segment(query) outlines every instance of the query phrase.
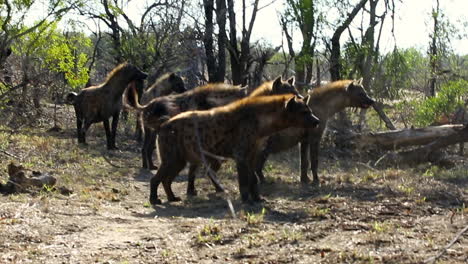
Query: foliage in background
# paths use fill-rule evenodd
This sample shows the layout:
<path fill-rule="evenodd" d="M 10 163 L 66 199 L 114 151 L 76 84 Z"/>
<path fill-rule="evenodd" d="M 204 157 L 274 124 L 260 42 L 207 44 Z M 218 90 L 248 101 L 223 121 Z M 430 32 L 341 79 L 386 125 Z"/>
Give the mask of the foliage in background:
<path fill-rule="evenodd" d="M 61 74 L 69 86 L 73 88 L 82 87 L 87 81 L 89 77 L 86 65 L 88 58 L 89 49 L 91 46 L 91 40 L 82 33 L 76 32 L 71 32 L 61 33 L 57 28 L 57 23 L 52 23 L 54 24 L 41 26 L 35 30 L 24 36 L 13 46 L 13 51 L 20 56 L 24 56 L 28 57 L 26 60 L 37 68 L 36 71 L 40 71 L 43 68 L 55 73 Z"/>
<path fill-rule="evenodd" d="M 91 40 L 83 33 L 73 30 L 70 32 L 62 32 L 58 30 L 58 21 L 42 24 L 16 40 L 12 45 L 13 55 L 10 62 L 13 69 L 10 74 L 14 76 L 13 83 L 21 81 L 20 90 L 12 89 L 9 94 L 10 99 L 24 103 L 33 102 L 36 108 L 40 108 L 40 101 L 47 96 L 54 101 L 60 101 L 69 86 L 75 90 L 83 87 L 89 78 L 87 64 L 88 60 L 88 56 L 91 52 Z"/>
<path fill-rule="evenodd" d="M 414 118 L 414 124 L 420 127 L 424 127 L 438 121 L 442 118 L 451 118 L 456 109 L 463 106 L 468 98 L 468 81 L 463 80 L 449 82 L 441 87 L 440 91 L 434 97 L 430 97 L 424 100 L 415 100 L 413 103 L 415 107 Z"/>
<path fill-rule="evenodd" d="M 68 85 L 74 89 L 84 86 L 89 78 L 89 74 L 86 65 L 89 56 L 83 50 L 91 47 L 91 40 L 82 33 L 74 32 L 69 32 L 62 34 L 57 30 L 55 25 L 47 31 L 50 31 L 48 39 L 43 39 L 44 43 L 38 46 L 37 53 L 38 56 L 42 56 L 48 68 L 53 72 L 59 73 L 63 75 Z M 36 39 L 41 40 L 41 36 L 39 34 Z"/>
<path fill-rule="evenodd" d="M 408 89 L 411 85 L 411 80 L 409 76 L 411 68 L 411 64 L 409 64 L 406 57 L 404 53 L 397 49 L 396 49 L 391 52 L 382 56 L 376 70 L 376 76 L 373 83 L 373 87 L 374 95 L 379 98 L 384 98 L 395 99 L 400 98 L 402 94 L 402 90 Z"/>

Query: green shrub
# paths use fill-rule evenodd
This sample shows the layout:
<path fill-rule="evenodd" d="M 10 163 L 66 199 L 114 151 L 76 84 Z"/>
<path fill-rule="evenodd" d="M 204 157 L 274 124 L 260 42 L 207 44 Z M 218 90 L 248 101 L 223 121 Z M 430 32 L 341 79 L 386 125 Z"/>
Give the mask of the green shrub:
<path fill-rule="evenodd" d="M 414 123 L 416 126 L 425 127 L 444 117 L 450 118 L 456 109 L 464 105 L 464 100 L 468 98 L 468 81 L 462 80 L 457 81 L 452 81 L 442 86 L 442 87 L 435 97 L 431 97 L 421 101 L 417 100 L 413 102 L 415 108 L 414 119 Z"/>

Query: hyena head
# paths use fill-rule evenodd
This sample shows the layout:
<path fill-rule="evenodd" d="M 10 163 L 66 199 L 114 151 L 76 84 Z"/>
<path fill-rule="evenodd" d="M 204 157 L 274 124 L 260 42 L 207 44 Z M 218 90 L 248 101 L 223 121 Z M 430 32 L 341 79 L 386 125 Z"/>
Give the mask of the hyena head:
<path fill-rule="evenodd" d="M 294 85 L 295 81 L 295 78 L 293 77 L 290 78 L 285 81 L 283 81 L 281 76 L 279 76 L 273 81 L 272 88 L 272 94 L 278 95 L 281 94 L 287 94 L 291 93 L 300 98 L 304 98 L 303 97 L 295 87 Z"/>
<path fill-rule="evenodd" d="M 74 101 L 78 94 L 74 92 L 69 92 L 71 93 L 68 93 L 65 99 L 65 103 L 68 104 L 74 104 Z"/>
<path fill-rule="evenodd" d="M 362 77 L 361 79 L 350 82 L 348 86 L 346 88 L 346 92 L 348 96 L 349 103 L 351 107 L 369 108 L 375 101 L 367 95 L 367 94 L 362 84 Z"/>
<path fill-rule="evenodd" d="M 147 78 L 148 76 L 148 74 L 140 70 L 138 67 L 128 63 L 124 67 L 124 69 L 123 69 L 131 81 L 132 80 L 142 80 Z"/>
<path fill-rule="evenodd" d="M 285 118 L 291 124 L 289 125 L 293 127 L 312 128 L 317 127 L 319 123 L 319 119 L 314 115 L 313 115 L 312 111 L 308 105 L 309 96 L 303 99 L 296 97 L 298 96 L 293 96 L 285 102 L 284 108 Z"/>
<path fill-rule="evenodd" d="M 171 87 L 171 90 L 176 93 L 182 93 L 186 91 L 185 85 L 183 80 L 181 77 L 174 73 L 171 73 L 168 80 Z"/>

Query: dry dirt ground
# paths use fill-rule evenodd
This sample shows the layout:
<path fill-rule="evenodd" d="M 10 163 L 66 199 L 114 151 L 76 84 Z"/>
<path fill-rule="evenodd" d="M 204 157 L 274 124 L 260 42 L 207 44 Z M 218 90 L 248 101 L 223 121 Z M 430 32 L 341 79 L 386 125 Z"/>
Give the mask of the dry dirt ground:
<path fill-rule="evenodd" d="M 120 151 L 106 151 L 104 133 L 100 125 L 94 125 L 90 133 L 88 146 L 78 146 L 75 137 L 72 116 L 61 113 L 61 132 L 47 132 L 51 121 L 35 122 L 34 128 L 17 125 L 31 118 L 0 125 L 0 182 L 6 183 L 7 177 L 6 167 L 12 161 L 33 170 L 50 173 L 58 179 L 57 186 L 72 190 L 71 195 L 49 187 L 18 194 L 0 195 L 0 263 L 421 263 L 438 254 L 468 223 L 468 157 L 458 157 L 455 167 L 449 169 L 423 164 L 415 168 L 374 168 L 365 164 L 368 160 L 356 154 L 344 159 L 326 151 L 321 158 L 320 171 L 322 187 L 303 186 L 298 183 L 298 154 L 296 149 L 273 157 L 267 165 L 266 172 L 268 182 L 260 187 L 266 202 L 253 206 L 243 205 L 239 202 L 235 169 L 231 162 L 225 163 L 218 177 L 228 191 L 227 195 L 216 194 L 205 176 L 197 180 L 198 198 L 185 197 L 187 170 L 183 171 L 174 184 L 175 193 L 183 198 L 183 202 L 167 203 L 152 208 L 148 203 L 150 173 L 139 170 L 139 146 L 125 133 L 132 129 L 130 122 L 122 128 L 117 140 Z M 438 259 L 436 263 L 468 263 L 468 234 L 466 233 Z M 229 214 L 226 198 L 230 198 L 236 211 L 235 219 Z M 165 193 L 161 190 L 161 199 L 165 200 Z"/>

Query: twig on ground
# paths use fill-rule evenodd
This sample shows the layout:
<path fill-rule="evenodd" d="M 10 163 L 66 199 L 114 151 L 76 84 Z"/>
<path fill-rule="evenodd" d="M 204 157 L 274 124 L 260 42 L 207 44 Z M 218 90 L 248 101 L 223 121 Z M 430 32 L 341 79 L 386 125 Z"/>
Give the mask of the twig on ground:
<path fill-rule="evenodd" d="M 437 255 L 426 260 L 425 259 L 425 263 L 435 263 L 447 250 L 455 244 L 461 236 L 462 234 L 468 230 L 468 225 L 463 228 L 463 229 L 459 231 L 449 244 L 442 249 Z"/>
<path fill-rule="evenodd" d="M 116 168 L 124 168 L 124 167 L 116 165 L 111 162 L 106 155 L 102 155 L 105 161 L 110 165 Z"/>
<path fill-rule="evenodd" d="M 386 157 L 388 156 L 388 153 L 385 154 L 378 159 L 374 164 L 374 167 L 377 167 L 380 162 Z"/>
<path fill-rule="evenodd" d="M 357 164 L 362 166 L 370 170 L 375 171 L 377 170 L 368 164 L 361 162 L 357 162 Z"/>
<path fill-rule="evenodd" d="M 4 150 L 0 150 L 0 153 L 4 154 L 4 155 L 12 157 L 18 159 L 19 159 L 21 158 L 17 156 Z"/>

